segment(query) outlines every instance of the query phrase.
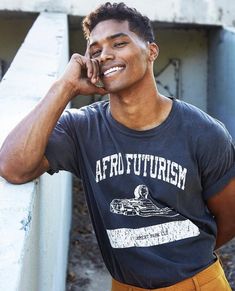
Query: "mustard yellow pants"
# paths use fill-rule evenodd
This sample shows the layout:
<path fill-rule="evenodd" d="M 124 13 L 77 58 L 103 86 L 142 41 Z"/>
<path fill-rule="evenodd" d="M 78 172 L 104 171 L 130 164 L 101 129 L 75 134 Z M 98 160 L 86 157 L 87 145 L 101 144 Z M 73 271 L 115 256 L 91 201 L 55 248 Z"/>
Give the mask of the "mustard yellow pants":
<path fill-rule="evenodd" d="M 232 291 L 226 278 L 223 270 L 220 264 L 219 259 L 217 261 L 204 270 L 192 277 L 175 284 L 169 287 L 153 289 L 145 289 L 121 283 L 113 279 L 112 282 L 112 287 L 111 291 Z"/>

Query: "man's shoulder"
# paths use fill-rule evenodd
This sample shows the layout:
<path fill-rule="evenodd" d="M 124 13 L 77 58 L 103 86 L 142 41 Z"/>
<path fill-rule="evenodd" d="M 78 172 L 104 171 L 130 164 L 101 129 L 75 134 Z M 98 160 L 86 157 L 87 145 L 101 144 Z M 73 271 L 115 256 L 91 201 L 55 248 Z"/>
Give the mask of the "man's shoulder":
<path fill-rule="evenodd" d="M 66 119 L 71 121 L 75 121 L 79 119 L 80 121 L 89 118 L 94 117 L 98 115 L 102 115 L 106 110 L 108 106 L 109 102 L 107 101 L 99 101 L 85 106 L 83 106 L 80 108 L 69 108 L 64 111 L 61 118 Z"/>
<path fill-rule="evenodd" d="M 224 124 L 220 121 L 214 117 L 195 106 L 183 101 L 179 101 L 181 106 L 183 122 L 192 136 L 196 137 L 199 142 L 209 144 L 213 143 L 218 144 L 218 143 L 222 144 L 233 141 Z"/>
<path fill-rule="evenodd" d="M 209 129 L 217 131 L 222 131 L 226 130 L 224 124 L 215 117 L 212 116 L 208 113 L 199 108 L 194 105 L 193 105 L 181 100 L 177 101 L 180 103 L 182 115 L 185 123 L 189 124 L 195 128 L 195 129 L 198 128 L 199 130 L 203 130 Z"/>

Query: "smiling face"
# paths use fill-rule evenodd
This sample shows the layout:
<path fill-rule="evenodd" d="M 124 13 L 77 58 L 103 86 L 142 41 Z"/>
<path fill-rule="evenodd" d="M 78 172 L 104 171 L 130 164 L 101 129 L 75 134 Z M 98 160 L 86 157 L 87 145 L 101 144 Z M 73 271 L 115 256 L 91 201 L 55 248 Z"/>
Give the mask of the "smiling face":
<path fill-rule="evenodd" d="M 97 24 L 90 34 L 88 46 L 88 51 L 91 58 L 97 59 L 100 65 L 100 78 L 107 90 L 111 93 L 115 93 L 133 87 L 136 83 L 144 80 L 152 70 L 151 61 L 151 52 L 150 45 L 136 34 L 129 29 L 129 25 L 127 21 L 119 22 L 115 20 L 106 20 Z"/>

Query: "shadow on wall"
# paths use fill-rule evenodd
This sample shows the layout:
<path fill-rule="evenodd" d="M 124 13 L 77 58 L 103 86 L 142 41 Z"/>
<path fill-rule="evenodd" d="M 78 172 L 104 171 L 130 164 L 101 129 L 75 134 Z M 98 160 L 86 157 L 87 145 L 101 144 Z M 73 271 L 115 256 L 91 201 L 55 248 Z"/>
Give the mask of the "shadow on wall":
<path fill-rule="evenodd" d="M 11 63 L 17 52 L 24 40 L 28 32 L 32 26 L 38 15 L 39 14 L 33 13 L 29 13 L 2 11 L 0 14 L 0 73 L 0 81 L 8 69 Z"/>

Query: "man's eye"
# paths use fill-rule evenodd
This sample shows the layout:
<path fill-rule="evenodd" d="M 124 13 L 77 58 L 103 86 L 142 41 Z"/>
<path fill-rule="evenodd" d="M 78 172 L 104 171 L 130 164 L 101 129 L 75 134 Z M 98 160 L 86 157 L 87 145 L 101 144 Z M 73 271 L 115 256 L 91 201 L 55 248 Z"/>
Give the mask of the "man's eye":
<path fill-rule="evenodd" d="M 92 54 L 90 54 L 92 58 L 98 57 L 100 55 L 101 51 L 102 50 L 98 50 L 96 51 L 90 53 Z"/>
<path fill-rule="evenodd" d="M 114 43 L 114 47 L 123 47 L 128 43 L 126 42 L 116 42 L 118 43 Z"/>

